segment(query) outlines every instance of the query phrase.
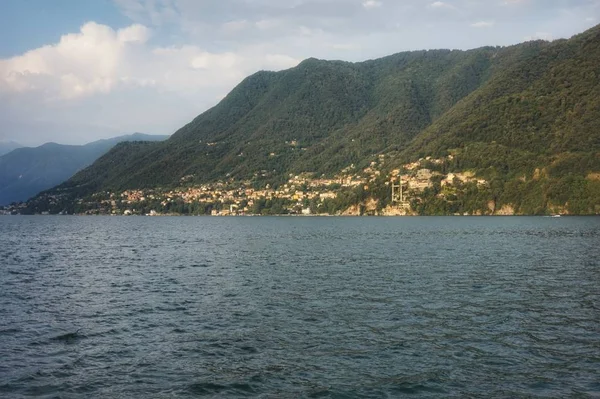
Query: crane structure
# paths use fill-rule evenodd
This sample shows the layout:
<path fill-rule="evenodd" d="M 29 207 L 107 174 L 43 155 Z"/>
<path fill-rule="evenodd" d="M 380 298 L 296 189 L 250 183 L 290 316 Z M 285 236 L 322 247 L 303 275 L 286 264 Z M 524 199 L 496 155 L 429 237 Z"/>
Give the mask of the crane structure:
<path fill-rule="evenodd" d="M 410 209 L 410 205 L 409 201 L 407 201 L 405 196 L 405 192 L 408 188 L 408 182 L 402 182 L 402 176 L 399 175 L 397 184 L 393 176 L 390 183 L 392 192 L 391 199 L 393 204 L 395 204 L 401 208 L 408 210 Z"/>
<path fill-rule="evenodd" d="M 392 193 L 391 198 L 393 203 L 403 203 L 404 201 L 403 186 L 402 178 L 403 177 L 399 176 L 399 182 L 400 183 L 396 184 L 393 178 L 391 182 L 391 187 Z"/>

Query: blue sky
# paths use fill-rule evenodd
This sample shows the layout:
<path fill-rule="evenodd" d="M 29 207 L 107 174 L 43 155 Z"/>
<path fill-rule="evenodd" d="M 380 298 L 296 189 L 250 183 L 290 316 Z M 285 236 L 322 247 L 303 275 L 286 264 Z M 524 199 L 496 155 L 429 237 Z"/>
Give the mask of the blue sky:
<path fill-rule="evenodd" d="M 407 50 L 441 48 L 465 49 L 488 45 L 508 45 L 534 39 L 550 40 L 572 36 L 600 23 L 600 0 L 259 0 L 1 0 L 0 8 L 0 140 L 15 140 L 26 145 L 37 145 L 47 141 L 80 143 L 136 131 L 168 135 L 215 104 L 246 76 L 261 69 L 278 70 L 288 68 L 309 57 L 358 61 Z"/>
<path fill-rule="evenodd" d="M 93 21 L 115 27 L 125 26 L 131 23 L 129 19 L 121 13 L 111 0 L 19 0 L 15 1 L 3 0 L 0 4 L 2 11 L 0 15 L 0 37 L 4 38 L 0 43 L 0 57 L 5 58 L 21 54 L 29 50 L 37 48 L 50 43 L 57 43 L 63 34 L 71 32 L 77 32 L 85 22 Z"/>

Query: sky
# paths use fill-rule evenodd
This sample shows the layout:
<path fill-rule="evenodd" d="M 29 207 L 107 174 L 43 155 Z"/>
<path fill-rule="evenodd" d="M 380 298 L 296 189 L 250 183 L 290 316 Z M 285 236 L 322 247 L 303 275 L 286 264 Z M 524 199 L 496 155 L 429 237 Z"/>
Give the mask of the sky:
<path fill-rule="evenodd" d="M 309 57 L 358 61 L 380 57 L 403 51 L 440 48 L 467 49 L 488 45 L 504 46 L 536 39 L 551 40 L 570 37 L 600 23 L 600 0 L 230 0 L 1 0 L 0 5 L 0 141 L 14 140 L 24 145 L 38 145 L 50 141 L 68 144 L 78 144 L 129 133 L 171 134 L 198 115 L 216 104 L 245 77 L 260 70 L 280 70 L 290 68 Z"/>

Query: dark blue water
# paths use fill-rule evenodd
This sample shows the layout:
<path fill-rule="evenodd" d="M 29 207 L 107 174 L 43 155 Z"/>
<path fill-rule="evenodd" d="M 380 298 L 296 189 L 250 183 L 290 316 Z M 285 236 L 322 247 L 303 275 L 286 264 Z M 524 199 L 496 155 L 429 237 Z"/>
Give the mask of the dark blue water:
<path fill-rule="evenodd" d="M 327 398 L 380 397 L 531 397 L 600 396 L 600 218 L 529 218 L 523 217 L 465 218 L 232 218 L 0 217 L 0 397 L 76 398 L 81 397 L 323 397 Z"/>

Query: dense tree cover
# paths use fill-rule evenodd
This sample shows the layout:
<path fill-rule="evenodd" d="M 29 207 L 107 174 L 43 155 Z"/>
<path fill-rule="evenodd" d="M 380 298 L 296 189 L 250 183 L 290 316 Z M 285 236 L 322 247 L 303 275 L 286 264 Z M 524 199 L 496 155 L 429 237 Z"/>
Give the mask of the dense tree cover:
<path fill-rule="evenodd" d="M 520 213 L 544 213 L 555 207 L 561 207 L 572 213 L 598 213 L 600 200 L 596 193 L 597 182 L 586 178 L 591 171 L 600 171 L 600 63 L 600 28 L 596 27 L 571 39 L 545 44 L 530 43 L 525 45 L 539 48 L 491 78 L 488 83 L 470 95 L 433 123 L 401 154 L 400 159 L 413 159 L 419 156 L 457 154 L 448 171 L 473 170 L 487 179 L 495 179 L 496 185 L 505 189 L 501 201 L 506 204 L 513 204 Z"/>
<path fill-rule="evenodd" d="M 264 173 L 266 181 L 276 185 L 285 181 L 288 173 L 312 172 L 334 174 L 352 163 L 361 168 L 373 154 L 385 153 L 391 156 L 390 168 L 427 155 L 442 157 L 453 154 L 452 161 L 442 165 L 444 173 L 469 169 L 491 182 L 489 187 L 465 187 L 446 197 L 435 191 L 426 192 L 414 205 L 420 213 L 488 213 L 492 200 L 496 207 L 511 204 L 521 213 L 542 213 L 558 206 L 575 213 L 598 213 L 597 181 L 587 176 L 600 170 L 600 26 L 570 39 L 551 42 L 536 41 L 508 47 L 488 47 L 467 51 L 442 50 L 407 52 L 361 63 L 333 62 L 310 59 L 291 69 L 280 72 L 260 72 L 247 78 L 216 106 L 199 116 L 162 144 L 122 144 L 51 193 L 67 193 L 72 198 L 99 190 L 181 185 L 182 177 L 191 176 L 190 184 L 215 180 L 226 177 L 259 179 Z M 389 200 L 382 189 L 377 195 L 383 207 Z M 341 205 L 329 200 L 326 205 L 336 212 Z"/>

